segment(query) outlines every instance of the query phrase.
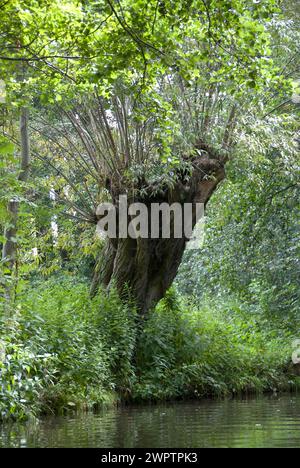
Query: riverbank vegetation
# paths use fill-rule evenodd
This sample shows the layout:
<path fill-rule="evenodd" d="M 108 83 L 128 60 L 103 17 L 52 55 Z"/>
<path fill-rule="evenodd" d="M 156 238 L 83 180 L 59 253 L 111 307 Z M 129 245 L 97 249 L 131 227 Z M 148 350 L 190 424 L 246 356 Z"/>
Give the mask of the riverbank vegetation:
<path fill-rule="evenodd" d="M 175 399 L 230 396 L 244 393 L 294 391 L 299 387 L 298 367 L 292 364 L 293 343 L 300 335 L 300 259 L 299 44 L 299 2 L 292 0 L 234 0 L 146 1 L 142 0 L 26 1 L 11 0 L 0 5 L 0 130 L 0 244 L 2 252 L 0 267 L 0 419 L 37 417 L 43 414 L 96 408 L 100 405 Z M 154 203 L 205 205 L 205 239 L 192 250 L 186 249 L 186 237 L 164 239 L 161 230 L 154 239 L 124 238 L 119 231 L 130 224 L 128 215 L 113 240 L 99 234 L 99 204 L 109 202 L 119 211 L 124 194 L 130 204 L 137 201 L 148 207 Z"/>
<path fill-rule="evenodd" d="M 298 388 L 299 382 L 291 363 L 292 343 L 295 338 L 296 322 L 277 319 L 272 320 L 261 310 L 254 309 L 248 304 L 239 302 L 236 298 L 220 297 L 199 302 L 181 298 L 175 291 L 170 291 L 139 333 L 134 308 L 123 304 L 114 290 L 108 295 L 103 292 L 91 300 L 86 285 L 72 277 L 66 278 L 57 277 L 39 284 L 22 294 L 16 310 L 2 326 L 1 335 L 1 415 L 4 419 L 12 417 L 19 419 L 51 412 L 62 412 L 83 409 L 96 409 L 99 405 L 147 401 L 156 402 L 161 400 L 191 398 L 231 396 L 246 393 L 292 391 Z"/>

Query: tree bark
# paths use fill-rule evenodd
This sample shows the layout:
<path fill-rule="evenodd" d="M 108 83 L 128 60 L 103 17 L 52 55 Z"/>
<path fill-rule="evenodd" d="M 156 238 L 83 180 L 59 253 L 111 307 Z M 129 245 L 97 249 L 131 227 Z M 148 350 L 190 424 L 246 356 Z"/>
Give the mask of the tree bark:
<path fill-rule="evenodd" d="M 170 287 L 178 271 L 187 242 L 185 237 L 178 239 L 173 237 L 169 239 L 160 238 L 156 239 L 133 239 L 129 238 L 125 239 L 108 240 L 96 266 L 90 294 L 94 295 L 100 285 L 109 288 L 114 285 L 123 298 L 129 293 L 136 303 L 141 317 L 147 315 L 148 311 L 156 305 Z M 148 196 L 137 201 L 144 203 L 149 207 L 153 203 L 167 203 L 171 204 L 176 202 L 181 204 L 192 203 L 194 207 L 198 202 L 206 205 L 218 185 L 225 177 L 224 163 L 216 159 L 203 156 L 193 163 L 193 174 L 187 182 L 184 177 L 178 181 L 173 189 L 167 189 L 161 197 Z M 193 219 L 193 228 L 197 220 Z"/>

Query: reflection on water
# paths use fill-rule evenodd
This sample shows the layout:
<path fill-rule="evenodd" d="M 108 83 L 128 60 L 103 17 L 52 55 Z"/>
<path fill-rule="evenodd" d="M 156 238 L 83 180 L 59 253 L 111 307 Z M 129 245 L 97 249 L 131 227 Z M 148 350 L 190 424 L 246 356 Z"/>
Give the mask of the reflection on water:
<path fill-rule="evenodd" d="M 262 397 L 251 399 L 218 401 L 208 400 L 151 406 L 138 406 L 109 409 L 104 410 L 97 414 L 83 414 L 73 417 L 56 417 L 46 418 L 37 423 L 15 424 L 0 426 L 0 447 L 112 447 L 179 448 L 200 447 L 300 447 L 300 396 L 285 395 L 278 397 Z"/>

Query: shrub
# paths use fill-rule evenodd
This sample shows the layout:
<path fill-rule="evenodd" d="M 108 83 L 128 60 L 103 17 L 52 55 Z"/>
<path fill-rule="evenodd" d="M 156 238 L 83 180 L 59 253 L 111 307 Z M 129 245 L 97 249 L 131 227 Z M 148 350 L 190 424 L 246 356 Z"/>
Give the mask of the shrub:
<path fill-rule="evenodd" d="M 19 312 L 15 313 L 10 321 L 3 324 L 1 335 L 2 349 L 6 356 L 1 362 L 0 382 L 2 389 L 1 400 L 2 416 L 8 413 L 19 419 L 43 411 L 61 411 L 66 409 L 82 407 L 92 408 L 101 403 L 115 399 L 116 391 L 120 393 L 130 392 L 130 386 L 133 380 L 134 372 L 131 362 L 135 344 L 135 335 L 134 312 L 120 300 L 114 290 L 110 294 L 100 293 L 93 301 L 89 298 L 88 287 L 71 279 L 62 280 L 53 278 L 26 291 L 19 300 Z"/>
<path fill-rule="evenodd" d="M 53 384 L 55 376 L 57 360 L 54 355 L 32 348 L 30 343 L 23 342 L 20 324 L 17 315 L 12 319 L 1 323 L 0 356 L 0 419 L 14 418 L 19 419 L 37 415 L 41 409 L 41 402 L 44 389 Z"/>
<path fill-rule="evenodd" d="M 158 307 L 154 314 L 149 318 L 140 342 L 139 363 L 140 378 L 135 388 L 134 398 L 139 399 L 162 399 L 184 397 L 222 396 L 237 393 L 271 391 L 291 388 L 295 384 L 295 380 L 288 372 L 291 356 L 291 348 L 292 338 L 288 331 L 277 337 L 273 329 L 262 330 L 259 318 L 249 312 L 246 318 L 244 306 L 240 307 L 235 303 L 228 301 L 220 306 L 219 302 L 208 302 L 201 307 L 182 303 L 175 308 L 169 306 L 168 296 Z"/>

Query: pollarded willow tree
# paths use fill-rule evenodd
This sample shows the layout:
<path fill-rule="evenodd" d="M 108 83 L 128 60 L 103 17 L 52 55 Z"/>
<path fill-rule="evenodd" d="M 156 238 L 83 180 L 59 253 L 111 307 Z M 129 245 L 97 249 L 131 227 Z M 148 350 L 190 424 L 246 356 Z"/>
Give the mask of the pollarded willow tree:
<path fill-rule="evenodd" d="M 32 93 L 35 97 L 35 116 L 32 125 L 32 153 L 47 163 L 57 174 L 56 193 L 68 206 L 68 213 L 92 223 L 97 223 L 96 207 L 100 201 L 110 198 L 118 209 L 120 195 L 127 195 L 129 202 L 158 203 L 207 203 L 225 175 L 225 164 L 233 154 L 240 127 L 241 116 L 256 109 L 267 114 L 275 106 L 281 106 L 285 93 L 290 91 L 284 72 L 273 60 L 272 37 L 281 13 L 276 0 L 261 1 L 245 0 L 190 0 L 186 1 L 102 0 L 104 1 L 63 2 L 61 12 L 68 12 L 70 23 L 65 40 L 61 34 L 52 29 L 55 40 L 38 44 L 42 39 L 36 39 L 35 49 L 43 52 L 24 59 L 31 65 L 46 64 L 55 73 L 63 69 L 64 81 L 52 79 L 51 84 L 57 93 L 52 96 L 47 86 L 37 87 Z M 101 285 L 109 286 L 115 284 L 121 293 L 129 289 L 143 315 L 163 297 L 176 275 L 186 244 L 186 239 L 118 239 L 108 240 L 99 257 L 92 284 L 92 294 Z M 45 116 L 39 110 L 45 96 L 55 103 Z M 32 31 L 34 20 L 27 10 L 24 14 L 27 31 Z"/>
<path fill-rule="evenodd" d="M 97 203 L 110 199 L 119 211 L 120 196 L 127 195 L 128 204 L 137 202 L 144 203 L 148 208 L 153 203 L 181 203 L 202 203 L 206 205 L 212 194 L 225 175 L 224 168 L 232 129 L 226 113 L 219 118 L 220 146 L 219 152 L 205 142 L 193 126 L 194 119 L 188 115 L 190 102 L 197 114 L 204 103 L 199 95 L 193 90 L 185 91 L 175 77 L 167 77 L 167 83 L 160 84 L 167 89 L 161 90 L 166 99 L 168 93 L 173 106 L 162 109 L 162 101 L 157 108 L 132 102 L 132 98 L 122 95 L 122 91 L 106 101 L 96 96 L 82 105 L 61 113 L 61 123 L 50 130 L 44 119 L 35 124 L 34 131 L 47 137 L 49 153 L 57 155 L 57 161 L 49 161 L 62 176 L 62 183 L 66 178 L 66 167 L 59 169 L 58 163 L 62 156 L 70 162 L 67 184 L 75 196 L 70 204 L 80 216 L 91 223 L 97 223 Z M 145 312 L 162 297 L 171 284 L 177 272 L 185 247 L 187 238 L 174 239 L 171 228 L 171 239 L 163 239 L 161 233 L 157 239 L 127 238 L 108 239 L 96 266 L 91 291 L 93 295 L 100 285 L 116 285 L 120 292 L 124 292 L 124 285 L 132 293 L 140 309 Z M 82 176 L 86 179 L 84 193 L 78 193 Z M 209 125 L 208 114 L 203 115 L 202 126 Z M 210 126 L 216 117 L 211 114 Z M 182 105 L 183 97 L 187 102 Z"/>

